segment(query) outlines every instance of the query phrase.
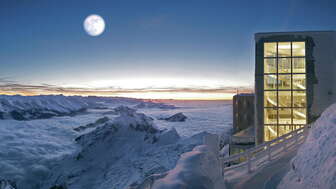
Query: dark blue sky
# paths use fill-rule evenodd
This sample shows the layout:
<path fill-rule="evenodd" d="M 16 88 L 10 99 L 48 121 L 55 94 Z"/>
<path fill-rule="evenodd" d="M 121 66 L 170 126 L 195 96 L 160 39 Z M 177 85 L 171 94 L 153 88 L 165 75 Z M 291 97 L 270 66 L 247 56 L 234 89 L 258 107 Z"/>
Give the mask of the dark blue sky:
<path fill-rule="evenodd" d="M 132 1 L 124 0 L 111 0 L 107 1 L 89 0 L 68 1 L 64 0 L 27 0 L 23 1 L 15 0 L 1 0 L 0 5 L 0 43 L 0 61 L 1 65 L 0 78 L 27 84 L 38 84 L 45 83 L 64 86 L 76 86 L 103 87 L 110 86 L 122 88 L 160 88 L 173 87 L 177 88 L 190 87 L 213 87 L 253 85 L 254 63 L 254 47 L 253 34 L 257 32 L 280 31 L 325 30 L 336 30 L 336 4 L 334 0 L 313 0 L 309 1 L 301 0 L 222 1 L 190 0 L 136 0 Z M 103 34 L 97 37 L 88 36 L 83 27 L 83 21 L 89 14 L 97 14 L 103 17 L 106 23 L 106 28 Z M 144 81 L 134 85 L 135 80 Z"/>

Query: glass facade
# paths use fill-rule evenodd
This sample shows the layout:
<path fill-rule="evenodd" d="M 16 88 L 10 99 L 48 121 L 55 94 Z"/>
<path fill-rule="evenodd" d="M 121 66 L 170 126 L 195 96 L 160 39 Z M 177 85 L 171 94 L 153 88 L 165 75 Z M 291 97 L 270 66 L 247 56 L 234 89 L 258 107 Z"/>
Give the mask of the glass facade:
<path fill-rule="evenodd" d="M 307 123 L 306 76 L 305 42 L 265 42 L 264 45 L 264 122 L 264 141 L 269 141 L 301 127 Z"/>

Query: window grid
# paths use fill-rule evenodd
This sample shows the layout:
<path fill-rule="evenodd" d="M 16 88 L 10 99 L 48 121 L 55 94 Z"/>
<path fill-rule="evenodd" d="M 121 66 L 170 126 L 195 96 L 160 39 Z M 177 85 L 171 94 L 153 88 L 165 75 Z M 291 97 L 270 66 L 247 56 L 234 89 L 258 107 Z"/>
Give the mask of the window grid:
<path fill-rule="evenodd" d="M 274 89 L 264 89 L 264 95 L 266 91 L 272 91 L 276 92 L 276 97 L 277 101 L 275 106 L 271 107 L 265 105 L 265 99 L 263 100 L 264 108 L 264 123 L 265 121 L 265 110 L 270 109 L 276 110 L 276 124 L 264 124 L 264 138 L 267 134 L 266 131 L 270 125 L 276 128 L 277 137 L 281 136 L 280 127 L 287 127 L 293 129 L 291 130 L 297 129 L 303 126 L 302 124 L 294 124 L 293 117 L 294 119 L 294 113 L 295 109 L 298 110 L 304 108 L 306 109 L 307 104 L 306 87 L 306 65 L 304 65 L 304 72 L 300 73 L 293 72 L 294 70 L 294 58 L 304 58 L 304 64 L 306 64 L 305 56 L 293 56 L 293 42 L 290 42 L 290 56 L 283 57 L 283 56 L 279 57 L 279 46 L 277 41 L 276 46 L 276 53 L 275 57 L 264 57 L 264 68 L 270 65 L 265 65 L 265 60 L 269 59 L 270 60 L 275 60 L 276 64 L 276 73 L 267 73 L 266 74 L 264 70 L 264 76 L 270 75 L 276 75 L 276 88 Z M 290 96 L 291 101 L 289 107 L 280 107 L 279 91 L 286 91 L 290 92 L 291 98 Z M 304 75 L 305 85 L 305 89 L 294 89 L 293 84 L 294 86 L 293 75 Z M 290 120 L 290 124 L 282 124 L 278 122 L 280 117 L 279 113 L 279 109 L 284 110 L 290 110 L 290 114 L 291 116 Z M 304 98 L 305 100 L 304 105 L 306 106 L 301 106 L 301 104 L 294 106 L 294 91 L 304 91 L 305 93 Z M 279 79 L 279 75 L 290 75 L 290 89 L 279 89 L 280 80 Z M 289 59 L 290 67 L 290 73 L 279 73 L 279 59 L 285 60 L 286 58 Z M 307 110 L 305 110 L 305 122 L 307 122 Z M 265 80 L 265 76 L 264 79 L 264 88 L 265 88 Z M 267 135 L 270 136 L 270 133 Z M 281 66 L 285 67 L 284 65 Z"/>

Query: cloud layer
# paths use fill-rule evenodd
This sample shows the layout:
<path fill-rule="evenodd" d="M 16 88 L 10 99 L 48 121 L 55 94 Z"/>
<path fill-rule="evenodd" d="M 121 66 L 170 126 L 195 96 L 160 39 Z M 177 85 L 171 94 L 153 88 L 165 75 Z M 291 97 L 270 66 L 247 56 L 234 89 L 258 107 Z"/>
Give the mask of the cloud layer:
<path fill-rule="evenodd" d="M 23 84 L 14 82 L 9 80 L 5 78 L 0 78 L 0 94 L 15 95 L 15 94 L 24 95 L 44 95 L 55 94 L 72 95 L 93 96 L 91 95 L 100 96 L 115 96 L 134 97 L 136 94 L 140 98 L 151 98 L 150 94 L 157 94 L 152 96 L 158 98 L 165 97 L 174 98 L 175 95 L 177 99 L 178 98 L 184 98 L 188 99 L 188 93 L 190 97 L 197 99 L 198 94 L 202 94 L 203 97 L 208 94 L 210 99 L 216 94 L 217 97 L 223 95 L 223 99 L 226 99 L 236 93 L 238 88 L 239 93 L 248 93 L 252 92 L 252 88 L 244 86 L 209 88 L 199 87 L 165 88 L 157 88 L 125 89 L 113 87 L 90 88 L 78 87 L 63 87 L 54 85 L 46 84 Z M 145 94 L 147 95 L 140 95 Z"/>

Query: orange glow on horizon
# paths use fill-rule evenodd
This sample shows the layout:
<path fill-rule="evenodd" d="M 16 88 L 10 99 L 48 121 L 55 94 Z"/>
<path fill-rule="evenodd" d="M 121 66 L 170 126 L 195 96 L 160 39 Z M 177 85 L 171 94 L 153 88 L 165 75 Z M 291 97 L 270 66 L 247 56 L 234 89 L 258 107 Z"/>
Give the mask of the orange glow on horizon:
<path fill-rule="evenodd" d="M 122 97 L 131 98 L 161 100 L 167 99 L 178 100 L 231 100 L 232 98 L 236 93 L 212 93 L 190 92 L 146 92 L 140 91 L 142 92 L 122 93 L 117 93 L 113 94 L 105 92 L 100 91 L 94 92 L 84 92 L 86 93 L 78 92 L 79 93 L 71 92 L 66 92 L 62 93 L 54 92 L 34 92 L 18 91 L 16 92 L 0 91 L 0 95 L 20 95 L 24 96 L 47 95 L 59 95 L 61 94 L 67 96 L 93 96 L 116 97 Z"/>

